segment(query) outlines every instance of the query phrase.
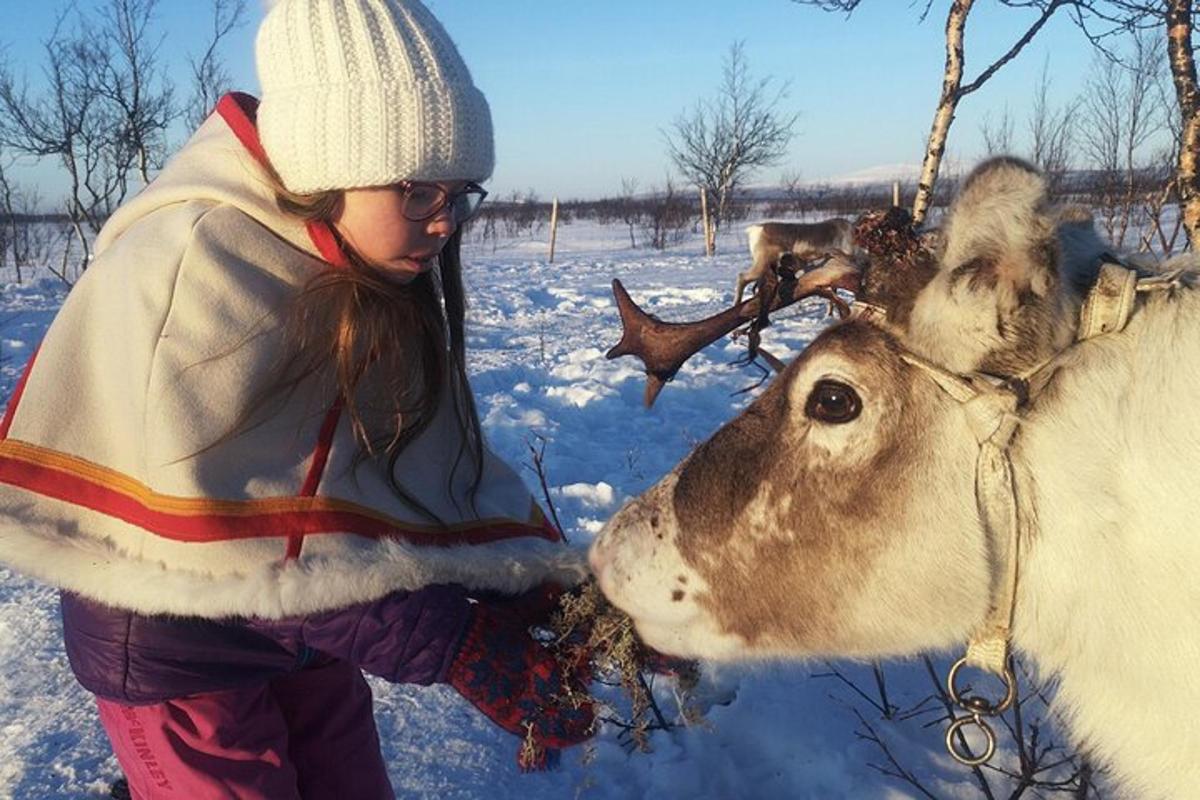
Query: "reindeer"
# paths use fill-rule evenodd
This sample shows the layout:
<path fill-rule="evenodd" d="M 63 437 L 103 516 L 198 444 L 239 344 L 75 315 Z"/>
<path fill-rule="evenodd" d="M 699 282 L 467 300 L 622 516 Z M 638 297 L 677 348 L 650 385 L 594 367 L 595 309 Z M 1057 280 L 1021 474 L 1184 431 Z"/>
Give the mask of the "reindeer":
<path fill-rule="evenodd" d="M 972 714 L 954 725 L 978 724 L 994 747 L 985 717 L 1011 702 L 1010 643 L 1044 674 L 1060 676 L 1058 703 L 1075 739 L 1108 765 L 1121 790 L 1135 798 L 1180 798 L 1200 795 L 1200 676 L 1200 497 L 1192 483 L 1200 473 L 1200 309 L 1195 256 L 1160 275 L 1112 264 L 1103 244 L 1078 218 L 1059 219 L 1047 204 L 1044 178 L 1024 162 L 999 158 L 976 168 L 953 203 L 937 250 L 930 252 L 912 235 L 891 252 L 871 248 L 853 314 L 823 331 L 749 407 L 609 521 L 591 548 L 591 564 L 606 595 L 631 616 L 647 644 L 670 653 L 702 658 L 892 658 L 969 642 L 965 662 L 1004 676 L 1006 699 L 958 698 Z M 807 272 L 796 296 L 848 279 L 845 266 L 823 275 Z"/>
<path fill-rule="evenodd" d="M 735 304 L 741 302 L 746 285 L 760 280 L 771 265 L 779 261 L 784 254 L 792 253 L 803 259 L 825 253 L 838 253 L 848 256 L 854 255 L 854 247 L 851 235 L 851 222 L 844 218 L 834 218 L 816 223 L 764 222 L 746 227 L 752 264 L 749 269 L 738 274 L 735 295 Z"/>

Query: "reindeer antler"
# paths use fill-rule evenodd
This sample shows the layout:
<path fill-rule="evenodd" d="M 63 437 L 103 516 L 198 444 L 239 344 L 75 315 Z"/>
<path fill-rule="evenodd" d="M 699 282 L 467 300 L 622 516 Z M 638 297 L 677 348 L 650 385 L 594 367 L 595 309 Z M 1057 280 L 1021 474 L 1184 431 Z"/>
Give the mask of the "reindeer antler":
<path fill-rule="evenodd" d="M 619 280 L 613 279 L 613 290 L 623 326 L 623 337 L 605 356 L 610 359 L 626 355 L 635 355 L 643 361 L 647 375 L 645 406 L 652 405 L 665 383 L 671 380 L 686 360 L 701 349 L 759 316 L 762 300 L 758 295 L 713 316 L 697 321 L 681 323 L 665 322 L 641 310 L 633 301 Z M 860 279 L 860 270 L 846 258 L 831 257 L 824 265 L 781 281 L 768 304 L 768 314 L 811 296 L 835 297 L 832 290 L 839 288 L 853 292 L 857 291 Z"/>

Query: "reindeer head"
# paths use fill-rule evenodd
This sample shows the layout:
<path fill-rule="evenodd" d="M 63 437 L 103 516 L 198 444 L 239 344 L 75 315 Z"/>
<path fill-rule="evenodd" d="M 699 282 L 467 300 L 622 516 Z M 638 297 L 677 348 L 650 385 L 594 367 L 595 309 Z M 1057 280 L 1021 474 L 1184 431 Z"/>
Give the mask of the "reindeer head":
<path fill-rule="evenodd" d="M 744 413 L 717 432 L 662 481 L 613 517 L 593 549 L 592 561 L 605 593 L 636 620 L 640 632 L 652 646 L 682 654 L 718 657 L 807 653 L 870 655 L 909 651 L 914 640 L 934 636 L 940 644 L 960 640 L 985 610 L 989 563 L 972 505 L 959 501 L 972 493 L 975 442 L 953 402 L 902 360 L 895 335 L 859 319 L 838 325 L 818 338 Z M 880 625 L 879 607 L 905 607 L 905 625 Z M 940 535 L 947 525 L 961 534 L 944 541 Z"/>
<path fill-rule="evenodd" d="M 872 302 L 887 307 L 887 319 L 851 318 L 824 331 L 743 414 L 722 428 L 667 476 L 611 519 L 592 549 L 592 563 L 606 595 L 632 616 L 649 644 L 674 653 L 723 658 L 784 655 L 892 656 L 961 643 L 987 612 L 997 556 L 978 518 L 974 481 L 978 444 L 962 406 L 910 362 L 912 352 L 960 373 L 981 370 L 1011 376 L 1062 347 L 1074 331 L 1073 294 L 1060 273 L 1063 260 L 1054 217 L 1046 208 L 1043 183 L 1036 171 L 1019 161 L 1000 159 L 983 164 L 964 184 L 935 253 L 901 242 L 893 268 L 910 270 L 905 276 L 866 275 L 863 289 Z M 871 269 L 879 269 L 887 255 L 876 247 Z"/>

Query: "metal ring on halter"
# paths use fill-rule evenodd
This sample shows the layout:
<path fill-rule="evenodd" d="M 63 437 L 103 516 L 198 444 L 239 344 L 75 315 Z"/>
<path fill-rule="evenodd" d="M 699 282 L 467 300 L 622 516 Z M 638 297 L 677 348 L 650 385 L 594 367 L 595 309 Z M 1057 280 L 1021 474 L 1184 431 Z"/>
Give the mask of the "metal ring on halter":
<path fill-rule="evenodd" d="M 959 718 L 954 721 L 947 730 L 945 740 L 946 747 L 952 757 L 961 764 L 973 767 L 980 766 L 989 761 L 996 751 L 996 741 L 994 733 L 990 726 L 977 714 L 972 714 L 972 716 Z M 987 740 L 987 745 L 982 755 L 973 757 L 957 748 L 954 737 L 964 727 L 972 724 L 980 728 Z"/>
<path fill-rule="evenodd" d="M 975 715 L 993 716 L 1004 712 L 1012 705 L 1016 698 L 1016 679 L 1010 668 L 1006 667 L 1002 675 L 998 676 L 1004 683 L 1006 692 L 1004 698 L 996 705 L 983 698 L 975 696 L 965 697 L 961 696 L 956 686 L 956 678 L 959 671 L 966 663 L 966 658 L 964 657 L 956 661 L 951 668 L 947 678 L 947 689 L 952 700 L 960 707 Z"/>

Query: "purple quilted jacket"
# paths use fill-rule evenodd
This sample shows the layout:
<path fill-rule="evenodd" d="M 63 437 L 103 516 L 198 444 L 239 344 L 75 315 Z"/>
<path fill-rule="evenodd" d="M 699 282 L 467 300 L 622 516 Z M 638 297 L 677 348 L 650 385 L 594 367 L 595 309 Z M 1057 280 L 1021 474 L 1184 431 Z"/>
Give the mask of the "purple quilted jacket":
<path fill-rule="evenodd" d="M 348 661 L 389 681 L 427 685 L 444 681 L 469 621 L 471 605 L 464 588 L 450 585 L 436 585 L 412 592 L 396 591 L 376 601 L 334 611 L 282 620 L 234 619 L 223 621 L 183 617 L 151 616 L 109 607 L 68 592 L 60 593 L 66 650 L 75 675 L 84 688 L 105 699 L 132 705 L 155 703 L 174 698 L 253 685 L 305 667 L 335 659 Z"/>

